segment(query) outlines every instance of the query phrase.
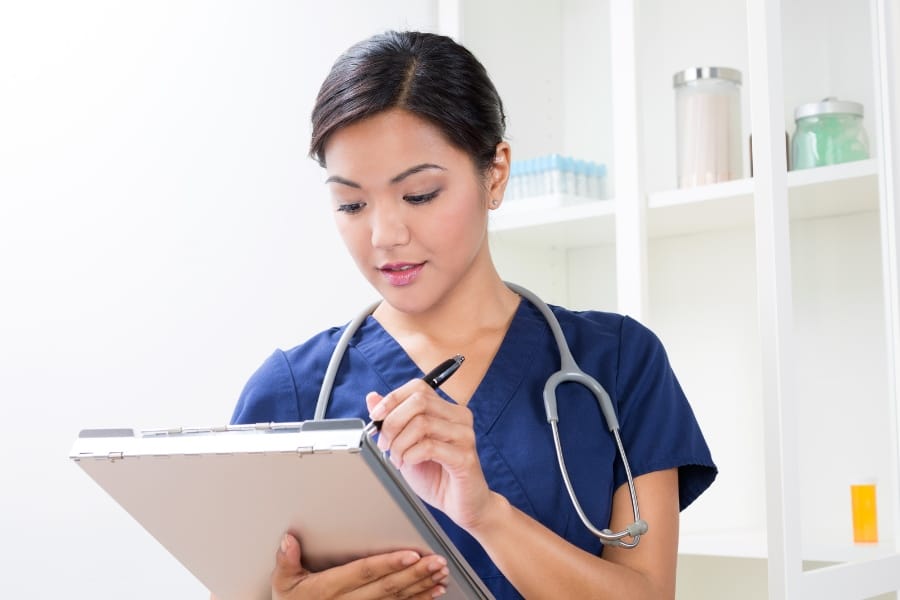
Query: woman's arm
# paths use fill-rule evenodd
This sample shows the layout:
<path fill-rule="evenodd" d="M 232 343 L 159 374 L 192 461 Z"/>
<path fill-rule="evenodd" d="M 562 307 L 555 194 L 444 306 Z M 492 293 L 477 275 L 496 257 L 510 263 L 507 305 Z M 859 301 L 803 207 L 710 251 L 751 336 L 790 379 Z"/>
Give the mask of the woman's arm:
<path fill-rule="evenodd" d="M 476 538 L 509 581 L 527 598 L 672 598 L 674 593 L 679 514 L 678 471 L 673 469 L 646 474 L 635 479 L 642 517 L 651 527 L 635 549 L 607 547 L 602 558 L 581 550 L 509 504 L 506 499 L 488 488 L 478 460 L 471 412 L 465 407 L 445 402 L 421 381 L 414 380 L 383 397 L 370 392 L 366 400 L 373 419 L 384 419 L 378 444 L 382 450 L 391 450 L 391 459 L 414 489 L 425 501 L 439 508 Z M 623 485 L 614 493 L 610 529 L 622 529 L 633 520 L 627 485 Z"/>
<path fill-rule="evenodd" d="M 635 479 L 642 517 L 651 526 L 636 548 L 630 549 L 606 546 L 602 558 L 592 555 L 569 543 L 511 505 L 501 495 L 493 494 L 491 507 L 483 513 L 483 519 L 468 529 L 484 548 L 498 567 L 522 595 L 530 599 L 551 598 L 612 598 L 655 599 L 674 598 L 679 515 L 677 468 L 643 475 Z M 627 485 L 622 485 L 614 495 L 610 529 L 617 531 L 634 521 Z"/>

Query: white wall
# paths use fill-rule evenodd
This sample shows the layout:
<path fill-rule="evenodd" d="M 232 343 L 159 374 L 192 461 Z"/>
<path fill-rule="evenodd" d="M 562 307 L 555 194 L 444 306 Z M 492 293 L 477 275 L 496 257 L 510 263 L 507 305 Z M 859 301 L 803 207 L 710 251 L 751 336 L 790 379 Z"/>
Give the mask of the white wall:
<path fill-rule="evenodd" d="M 648 248 L 649 296 L 648 323 L 664 343 L 675 372 L 696 415 L 719 470 L 716 482 L 681 515 L 681 534 L 701 533 L 718 528 L 726 530 L 759 530 L 765 527 L 765 480 L 762 438 L 762 413 L 758 375 L 761 352 L 757 323 L 756 283 L 753 230 L 742 229 L 652 239 Z"/>
<path fill-rule="evenodd" d="M 145 2 L 34 0 L 0 4 L 0 406 L 3 422 L 0 444 L 0 597 L 132 598 L 203 597 L 202 587 L 66 457 L 79 429 L 91 426 L 149 426 L 226 423 L 245 379 L 274 348 L 290 346 L 326 326 L 346 321 L 372 296 L 334 235 L 319 168 L 306 157 L 309 112 L 318 86 L 337 54 L 355 41 L 388 27 L 435 29 L 435 2 L 373 0 L 318 2 L 161 1 Z"/>

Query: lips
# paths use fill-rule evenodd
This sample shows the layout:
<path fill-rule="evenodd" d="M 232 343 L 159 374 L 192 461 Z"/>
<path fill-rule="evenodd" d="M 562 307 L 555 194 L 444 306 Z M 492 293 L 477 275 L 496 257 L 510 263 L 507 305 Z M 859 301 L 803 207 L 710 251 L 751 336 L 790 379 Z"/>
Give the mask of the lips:
<path fill-rule="evenodd" d="M 425 263 L 391 263 L 382 266 L 378 269 L 382 274 L 390 285 L 395 286 L 405 286 L 411 284 L 422 272 Z"/>

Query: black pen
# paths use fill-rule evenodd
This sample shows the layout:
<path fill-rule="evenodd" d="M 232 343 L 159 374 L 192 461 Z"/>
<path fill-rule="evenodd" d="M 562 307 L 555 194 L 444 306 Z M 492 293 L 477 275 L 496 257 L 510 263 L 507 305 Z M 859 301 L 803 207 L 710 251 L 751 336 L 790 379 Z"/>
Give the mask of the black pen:
<path fill-rule="evenodd" d="M 421 378 L 433 389 L 436 389 L 452 376 L 458 369 L 464 361 L 464 357 L 458 354 L 453 357 L 444 361 Z M 364 427 L 364 433 L 370 433 L 380 430 L 383 420 L 374 420 Z"/>

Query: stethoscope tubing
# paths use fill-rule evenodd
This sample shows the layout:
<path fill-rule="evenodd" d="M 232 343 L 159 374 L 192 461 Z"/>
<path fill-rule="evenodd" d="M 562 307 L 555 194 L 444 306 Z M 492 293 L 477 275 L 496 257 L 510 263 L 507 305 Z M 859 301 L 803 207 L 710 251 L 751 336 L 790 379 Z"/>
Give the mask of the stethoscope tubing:
<path fill-rule="evenodd" d="M 530 290 L 516 284 L 505 282 L 508 287 L 535 306 L 544 317 L 555 339 L 560 356 L 560 369 L 549 377 L 542 392 L 547 419 L 551 426 L 557 458 L 561 474 L 574 508 L 585 527 L 600 540 L 602 544 L 630 548 L 637 547 L 641 536 L 647 532 L 649 526 L 640 517 L 635 485 L 619 431 L 619 423 L 610 397 L 598 381 L 579 368 L 569 348 L 560 324 L 548 305 Z M 613 532 L 609 529 L 600 529 L 593 525 L 578 501 L 566 467 L 558 430 L 559 420 L 555 390 L 563 382 L 574 382 L 587 387 L 595 397 L 609 429 L 615 440 L 618 452 L 622 460 L 628 485 L 634 518 L 633 524 L 618 532 Z M 381 302 L 377 301 L 358 314 L 343 331 L 330 358 L 319 394 L 314 415 L 315 420 L 324 419 L 340 364 L 353 336 Z"/>

